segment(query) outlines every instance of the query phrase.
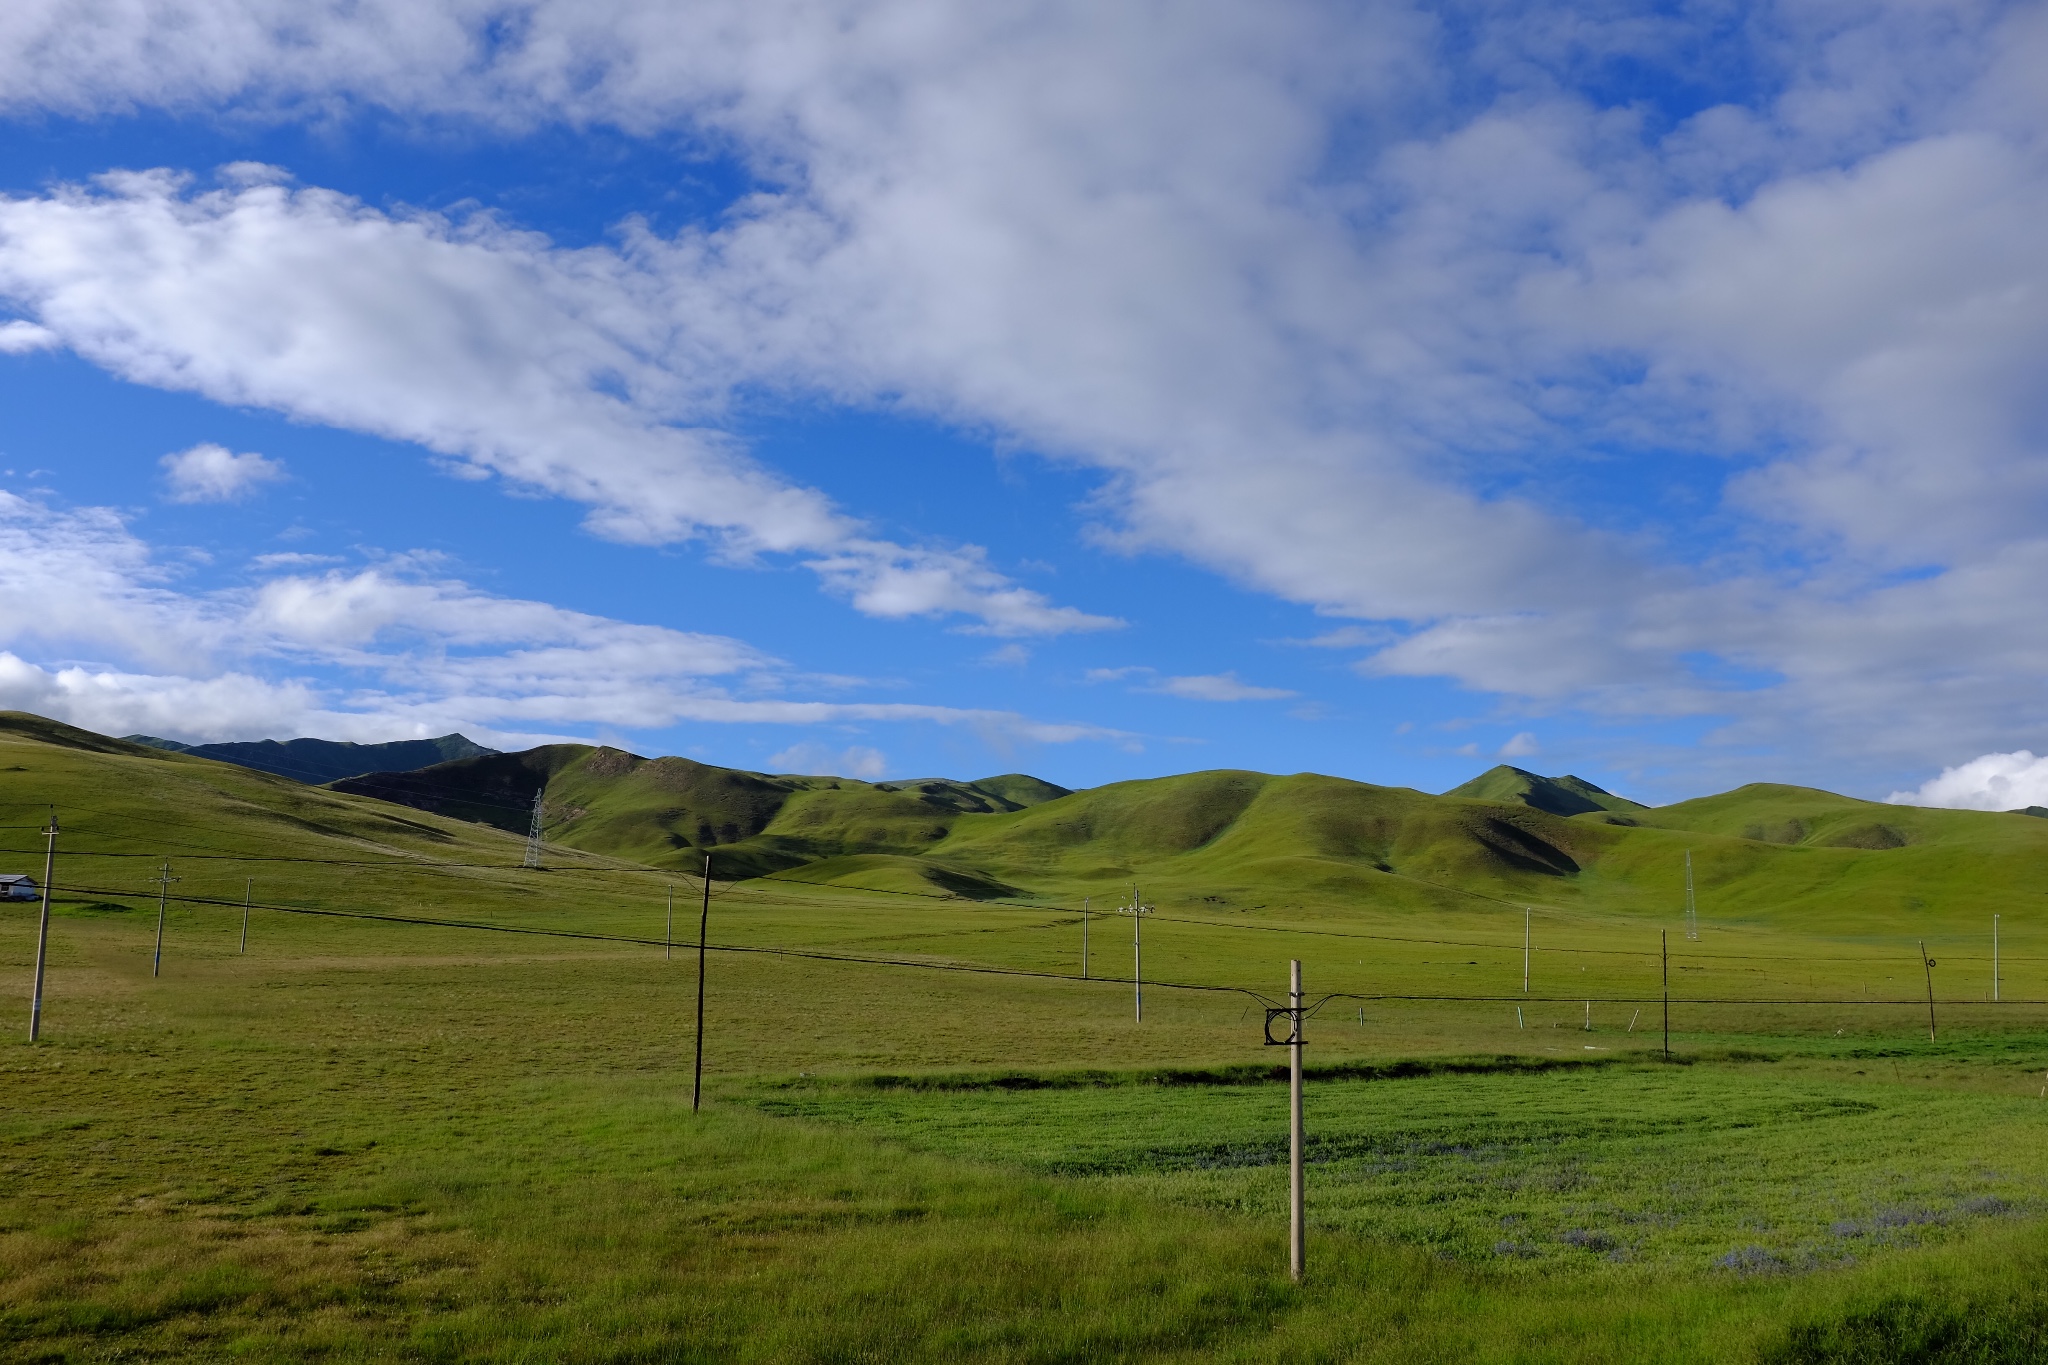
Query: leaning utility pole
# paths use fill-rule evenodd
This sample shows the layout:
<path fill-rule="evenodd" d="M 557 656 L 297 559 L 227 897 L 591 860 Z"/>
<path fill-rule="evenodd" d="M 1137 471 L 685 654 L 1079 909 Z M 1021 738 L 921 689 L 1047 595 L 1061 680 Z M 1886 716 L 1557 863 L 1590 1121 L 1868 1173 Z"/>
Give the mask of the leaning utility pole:
<path fill-rule="evenodd" d="M 1926 955 L 1924 941 L 1920 941 L 1919 948 L 1925 973 L 1929 1019 L 1930 1042 L 1937 1041 L 1934 998 L 1931 977 L 1931 969 L 1936 963 Z"/>
<path fill-rule="evenodd" d="M 1118 913 L 1132 917 L 1134 924 L 1134 1019 L 1142 1022 L 1142 954 L 1141 929 L 1144 916 L 1153 912 L 1157 907 L 1143 903 L 1138 887 L 1133 884 L 1130 902 L 1119 907 Z"/>
<path fill-rule="evenodd" d="M 667 911 L 665 931 L 665 960 L 672 960 L 673 932 L 673 914 L 674 908 L 673 883 L 667 885 Z"/>
<path fill-rule="evenodd" d="M 152 977 L 160 976 L 160 971 L 168 886 L 182 879 L 170 875 L 170 863 L 166 860 L 162 865 L 160 876 L 151 879 L 159 884 L 159 916 L 157 922 L 155 952 L 153 963 Z"/>
<path fill-rule="evenodd" d="M 47 944 L 50 917 L 55 844 L 59 828 L 54 806 L 50 809 L 50 822 L 44 833 L 47 838 L 45 876 L 43 880 L 29 1032 L 30 1043 L 38 1041 L 43 998 Z"/>
<path fill-rule="evenodd" d="M 545 782 L 536 792 L 533 803 L 526 851 L 523 865 L 528 868 L 537 868 L 540 863 Z"/>
<path fill-rule="evenodd" d="M 246 950 L 251 902 L 253 891 L 253 878 L 245 878 L 245 898 L 244 913 L 241 929 L 240 943 L 238 951 L 245 954 Z"/>
<path fill-rule="evenodd" d="M 693 1082 L 692 1110 L 695 1114 L 700 1109 L 703 1060 L 706 955 L 709 905 L 711 890 L 711 857 L 707 851 L 704 862 L 702 910 L 700 918 L 700 932 L 697 983 L 695 1056 Z"/>

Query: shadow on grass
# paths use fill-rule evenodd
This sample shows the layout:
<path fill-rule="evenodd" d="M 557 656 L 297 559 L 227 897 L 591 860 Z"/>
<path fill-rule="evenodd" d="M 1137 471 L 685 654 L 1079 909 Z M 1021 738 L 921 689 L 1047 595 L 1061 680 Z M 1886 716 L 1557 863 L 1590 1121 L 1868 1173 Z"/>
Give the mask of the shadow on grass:
<path fill-rule="evenodd" d="M 1833 1320 L 1798 1325 L 1758 1353 L 1762 1365 L 1963 1365 L 2019 1365 L 2048 1359 L 2048 1304 L 2038 1298 L 1995 1304 L 1940 1302 L 1921 1297 L 1893 1296 Z"/>

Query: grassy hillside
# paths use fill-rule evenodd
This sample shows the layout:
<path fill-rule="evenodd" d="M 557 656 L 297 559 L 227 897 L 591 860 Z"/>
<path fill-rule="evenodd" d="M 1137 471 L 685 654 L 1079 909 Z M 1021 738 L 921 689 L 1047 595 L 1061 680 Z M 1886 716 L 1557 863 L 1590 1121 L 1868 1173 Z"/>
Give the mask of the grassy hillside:
<path fill-rule="evenodd" d="M 694 872 L 712 852 L 716 876 L 728 878 L 762 875 L 852 853 L 920 854 L 942 839 L 961 815 L 1012 812 L 1067 795 L 1066 789 L 1017 773 L 971 783 L 940 779 L 872 784 L 844 778 L 761 774 L 706 765 L 681 757 L 646 759 L 615 749 L 562 745 L 441 763 L 414 772 L 373 774 L 333 784 L 337 790 L 393 801 L 523 834 L 528 829 L 532 800 L 545 783 L 544 832 L 556 844 Z"/>
<path fill-rule="evenodd" d="M 425 903 L 438 915 L 555 914 L 553 883 L 567 879 L 604 903 L 630 885 L 636 898 L 647 895 L 648 870 L 604 856 L 550 848 L 548 870 L 522 868 L 523 842 L 484 824 L 447 818 L 234 765 L 98 735 L 25 713 L 0 711 L 0 819 L 10 831 L 0 841 L 1 870 L 41 873 L 42 840 L 34 833 L 54 805 L 62 828 L 57 884 L 68 888 L 60 912 L 125 916 L 152 909 L 153 878 L 167 861 L 177 879 L 171 894 L 238 903 L 247 894 L 259 904 L 392 910 Z"/>

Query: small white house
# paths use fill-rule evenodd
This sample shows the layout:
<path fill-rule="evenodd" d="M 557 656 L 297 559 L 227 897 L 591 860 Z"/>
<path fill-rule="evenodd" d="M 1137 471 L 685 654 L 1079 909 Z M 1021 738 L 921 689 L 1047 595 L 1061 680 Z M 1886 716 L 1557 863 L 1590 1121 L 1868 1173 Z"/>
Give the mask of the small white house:
<path fill-rule="evenodd" d="M 0 900 L 37 900 L 40 894 L 37 884 L 31 876 L 24 874 L 0 874 Z"/>

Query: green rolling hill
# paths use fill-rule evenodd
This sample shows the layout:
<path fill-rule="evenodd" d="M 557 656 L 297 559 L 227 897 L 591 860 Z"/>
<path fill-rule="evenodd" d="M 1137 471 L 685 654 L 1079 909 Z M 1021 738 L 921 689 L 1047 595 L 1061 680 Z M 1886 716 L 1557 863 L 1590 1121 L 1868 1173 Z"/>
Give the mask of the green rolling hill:
<path fill-rule="evenodd" d="M 10 713 L 0 715 L 0 738 L 38 762 L 0 765 L 0 794 L 17 807 L 48 801 L 110 810 L 145 832 L 153 818 L 212 821 L 236 849 L 368 843 L 426 853 L 457 846 L 511 862 L 542 784 L 549 862 L 588 860 L 691 873 L 711 857 L 714 876 L 976 900 L 1113 898 L 1138 882 L 1152 900 L 1220 914 L 1285 909 L 1419 913 L 1533 904 L 1568 913 L 1667 919 L 1680 901 L 1683 857 L 1692 854 L 1703 919 L 1833 934 L 1890 933 L 1947 917 L 2048 916 L 2048 822 L 2028 815 L 1895 807 L 1804 788 L 1759 784 L 1671 806 L 1647 808 L 1581 782 L 1500 769 L 1442 796 L 1318 775 L 1212 771 L 1068 791 L 1026 776 L 874 783 L 834 777 L 753 773 L 578 744 L 464 758 L 413 771 L 350 778 L 323 789 Z M 1545 805 L 1589 805 L 1568 815 Z"/>
<path fill-rule="evenodd" d="M 1808 789 L 1762 784 L 1661 808 L 1646 807 L 1581 780 L 1500 767 L 1442 796 L 1318 775 L 1218 771 L 1127 782 L 1074 793 L 1025 777 L 870 784 L 843 778 L 765 775 L 583 746 L 558 746 L 346 781 L 336 787 L 524 831 L 535 791 L 548 782 L 544 829 L 552 844 L 690 871 L 711 855 L 715 875 L 977 899 L 1115 897 L 1137 881 L 1152 896 L 1222 912 L 1281 906 L 1436 911 L 1509 901 L 1596 913 L 1666 916 L 1681 901 L 1683 855 L 1692 851 L 1702 911 L 1710 920 L 1796 922 L 1822 932 L 1899 926 L 1933 913 L 2033 912 L 2048 881 L 2048 823 L 2023 815 L 1895 807 Z"/>
<path fill-rule="evenodd" d="M 1623 815 L 1648 809 L 1638 803 L 1613 794 L 1576 776 L 1549 778 L 1509 765 L 1500 765 L 1445 793 L 1449 797 L 1524 804 L 1555 815 L 1570 816 L 1604 811 Z"/>

